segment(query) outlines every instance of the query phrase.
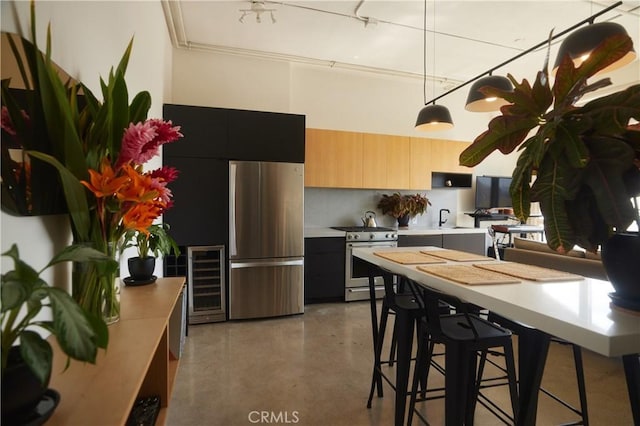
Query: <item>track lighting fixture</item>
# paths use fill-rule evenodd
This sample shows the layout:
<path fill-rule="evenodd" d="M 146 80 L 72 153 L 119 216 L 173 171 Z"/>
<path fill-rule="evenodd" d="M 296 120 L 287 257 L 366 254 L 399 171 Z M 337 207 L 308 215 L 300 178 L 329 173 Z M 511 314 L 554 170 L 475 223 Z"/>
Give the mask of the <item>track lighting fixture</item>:
<path fill-rule="evenodd" d="M 423 31 L 423 93 L 425 106 L 420 111 L 416 120 L 415 129 L 421 131 L 439 131 L 453 128 L 453 122 L 449 111 L 444 105 L 436 105 L 434 101 L 430 106 L 426 101 L 426 27 L 427 5 L 426 0 L 424 0 Z M 435 0 L 434 1 L 434 38 L 435 36 Z M 435 82 L 432 80 L 433 91 L 435 92 Z M 434 60 L 434 75 L 435 73 L 435 58 Z M 434 56 L 435 54 L 435 40 L 434 42 Z"/>
<path fill-rule="evenodd" d="M 588 57 L 591 52 L 605 39 L 618 34 L 628 36 L 625 28 L 619 24 L 612 22 L 601 22 L 592 24 L 577 30 L 568 36 L 561 44 L 553 69 L 554 75 L 563 58 L 567 55 L 573 60 L 575 67 L 579 67 Z M 623 66 L 633 61 L 636 57 L 635 51 L 631 50 L 622 58 L 600 71 L 595 75 L 606 73 Z"/>
<path fill-rule="evenodd" d="M 489 97 L 482 93 L 479 89 L 487 86 L 506 91 L 513 91 L 513 86 L 508 78 L 502 76 L 498 76 L 488 75 L 490 76 L 483 77 L 474 82 L 470 89 L 466 102 L 465 109 L 472 112 L 487 112 L 499 110 L 501 106 L 508 104 L 508 102 L 503 99 L 493 97 Z"/>
<path fill-rule="evenodd" d="M 258 0 L 251 0 L 251 9 L 242 9 L 238 10 L 243 13 L 242 14 L 239 19 L 239 23 L 244 23 L 244 17 L 252 13 L 256 14 L 256 23 L 262 23 L 261 15 L 262 13 L 269 12 L 272 24 L 277 22 L 275 18 L 274 13 L 277 9 L 270 9 L 265 7 L 264 1 Z"/>

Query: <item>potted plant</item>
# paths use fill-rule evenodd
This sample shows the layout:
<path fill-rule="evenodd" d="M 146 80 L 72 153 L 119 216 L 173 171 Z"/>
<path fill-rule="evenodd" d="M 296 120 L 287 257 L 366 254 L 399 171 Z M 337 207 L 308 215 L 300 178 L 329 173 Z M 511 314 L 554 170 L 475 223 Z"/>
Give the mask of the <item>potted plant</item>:
<path fill-rule="evenodd" d="M 399 226 L 408 226 L 409 219 L 425 212 L 427 208 L 431 204 L 428 198 L 418 193 L 414 195 L 403 195 L 398 192 L 396 192 L 390 195 L 383 194 L 382 197 L 377 206 L 383 213 L 391 216 L 397 219 Z"/>
<path fill-rule="evenodd" d="M 142 91 L 130 98 L 125 75 L 132 49 L 132 38 L 116 68 L 111 69 L 106 79 L 100 78 L 102 101 L 83 83 L 69 80 L 59 74 L 51 59 L 51 32 L 47 32 L 46 43 L 49 48 L 41 52 L 36 42 L 35 3 L 31 2 L 31 40 L 7 38 L 16 59 L 30 102 L 21 107 L 10 90 L 8 81 L 2 80 L 2 128 L 14 136 L 12 140 L 38 168 L 56 172 L 59 182 L 49 175 L 36 174 L 33 166 L 28 180 L 23 176 L 18 183 L 35 186 L 43 180 L 55 187 L 62 187 L 74 243 L 83 243 L 116 258 L 124 234 L 131 230 L 143 231 L 173 205 L 168 184 L 177 178 L 177 170 L 169 165 L 153 170 L 144 170 L 144 165 L 160 152 L 161 145 L 181 139 L 180 127 L 161 119 L 147 117 L 151 104 L 150 92 Z M 110 323 L 118 321 L 120 314 L 118 267 L 96 269 L 92 263 L 72 269 L 72 296 L 84 309 L 104 316 Z M 26 187 L 12 195 L 17 199 L 30 192 Z M 10 165 L 3 150 L 2 169 Z M 12 191 L 16 186 L 2 185 L 3 191 Z"/>
<path fill-rule="evenodd" d="M 565 254 L 576 244 L 592 252 L 602 245 L 602 258 L 609 277 L 616 290 L 616 295 L 636 301 L 636 306 L 640 306 L 640 288 L 637 284 L 640 268 L 637 256 L 640 240 L 635 232 L 628 238 L 622 234 L 634 221 L 638 222 L 638 207 L 632 199 L 640 195 L 640 127 L 629 124 L 631 119 L 640 120 L 640 83 L 577 106 L 584 95 L 611 84 L 608 77 L 591 83 L 587 80 L 632 49 L 632 40 L 627 36 L 612 36 L 603 41 L 577 69 L 569 57 L 563 58 L 551 88 L 548 70 L 548 57 L 532 85 L 525 79 L 519 84 L 512 75 L 508 75 L 515 88 L 512 93 L 486 87 L 482 92 L 503 98 L 512 104 L 501 107 L 501 115 L 491 120 L 487 128 L 460 156 L 460 164 L 473 167 L 496 149 L 507 155 L 518 147 L 521 151 L 514 171 L 510 192 L 513 202 L 514 214 L 524 222 L 530 214 L 530 202 L 538 201 L 543 215 L 546 238 L 549 248 Z M 629 270 L 630 287 L 626 288 L 618 277 L 625 270 Z M 629 241 L 621 250 L 610 245 L 619 240 Z M 634 257 L 624 261 L 624 251 Z M 615 251 L 613 266 L 608 260 Z M 531 130 L 536 132 L 528 138 Z"/>
<path fill-rule="evenodd" d="M 77 245 L 69 246 L 59 253 L 41 270 L 37 271 L 20 259 L 18 248 L 15 244 L 3 255 L 13 259 L 14 269 L 1 275 L 1 298 L 2 306 L 0 316 L 2 326 L 1 334 L 2 372 L 2 423 L 13 424 L 22 424 L 23 416 L 30 415 L 47 390 L 52 367 L 53 352 L 50 343 L 33 329 L 38 327 L 54 335 L 63 353 L 76 360 L 95 363 L 98 348 L 106 348 L 108 341 L 108 329 L 102 318 L 91 316 L 78 305 L 66 291 L 50 286 L 39 276 L 50 266 L 66 261 L 107 263 L 114 262 L 97 250 Z M 46 307 L 51 313 L 51 319 L 45 319 L 37 315 Z M 55 406 L 57 393 L 53 393 Z"/>
<path fill-rule="evenodd" d="M 153 274 L 156 257 L 168 255 L 173 253 L 177 256 L 181 253 L 175 241 L 167 232 L 170 228 L 169 224 L 163 223 L 161 224 L 154 224 L 146 228 L 147 233 L 136 230 L 132 230 L 126 233 L 124 238 L 126 242 L 124 248 L 131 247 L 136 247 L 138 256 L 132 257 L 128 259 L 128 267 L 130 275 L 129 280 L 125 280 L 126 284 L 145 283 L 150 283 L 155 281 Z"/>

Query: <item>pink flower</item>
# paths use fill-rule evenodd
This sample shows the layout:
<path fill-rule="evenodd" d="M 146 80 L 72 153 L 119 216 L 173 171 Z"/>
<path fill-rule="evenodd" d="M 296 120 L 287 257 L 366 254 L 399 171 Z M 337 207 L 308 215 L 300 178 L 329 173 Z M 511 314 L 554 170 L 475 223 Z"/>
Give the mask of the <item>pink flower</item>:
<path fill-rule="evenodd" d="M 172 182 L 177 179 L 179 172 L 176 168 L 169 166 L 165 166 L 161 168 L 155 170 L 150 173 L 152 178 L 159 178 L 164 181 L 168 183 Z"/>
<path fill-rule="evenodd" d="M 143 164 L 153 157 L 157 155 L 159 146 L 165 143 L 172 142 L 183 136 L 179 131 L 181 126 L 172 127 L 171 121 L 166 122 L 159 119 L 149 119 L 142 123 L 131 124 L 125 131 L 123 136 L 120 154 L 116 166 L 118 168 L 127 163 L 132 162 L 136 164 Z"/>

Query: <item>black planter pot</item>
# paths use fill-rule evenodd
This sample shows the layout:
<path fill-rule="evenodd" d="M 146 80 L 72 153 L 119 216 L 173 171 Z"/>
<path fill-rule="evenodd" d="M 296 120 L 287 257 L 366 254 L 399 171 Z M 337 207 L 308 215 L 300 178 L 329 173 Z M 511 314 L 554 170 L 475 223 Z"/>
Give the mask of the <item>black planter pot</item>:
<path fill-rule="evenodd" d="M 630 233 L 619 233 L 612 236 L 602 247 L 602 261 L 610 281 L 615 290 L 615 294 L 611 295 L 613 303 L 622 307 L 640 311 L 640 234 L 636 232 Z"/>
<path fill-rule="evenodd" d="M 138 257 L 128 258 L 128 267 L 130 276 L 133 280 L 140 281 L 150 280 L 152 278 L 155 266 L 156 258 L 151 256 L 143 258 Z"/>
<path fill-rule="evenodd" d="M 43 385 L 23 360 L 20 351 L 19 346 L 15 346 L 10 349 L 6 370 L 2 374 L 1 393 L 1 421 L 3 425 L 17 424 L 21 424 L 32 415 L 38 405 L 43 398 L 47 389 L 49 378 L 47 378 L 47 383 Z"/>
<path fill-rule="evenodd" d="M 399 227 L 407 227 L 409 224 L 410 219 L 410 215 L 408 214 L 405 215 L 397 218 Z"/>

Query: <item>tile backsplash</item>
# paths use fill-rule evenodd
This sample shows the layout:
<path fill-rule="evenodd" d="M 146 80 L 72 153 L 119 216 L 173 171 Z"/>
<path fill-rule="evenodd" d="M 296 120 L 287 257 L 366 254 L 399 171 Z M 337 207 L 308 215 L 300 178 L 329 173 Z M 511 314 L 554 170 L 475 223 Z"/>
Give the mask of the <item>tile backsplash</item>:
<path fill-rule="evenodd" d="M 377 207 L 378 202 L 383 194 L 390 194 L 397 191 L 388 190 L 346 189 L 321 188 L 305 188 L 305 227 L 352 226 L 362 225 L 361 218 L 367 210 L 375 211 L 377 226 L 393 227 L 398 225 L 396 221 L 392 216 L 383 215 Z M 413 219 L 409 226 L 424 227 L 438 227 L 439 210 L 445 208 L 449 210 L 447 226 L 467 226 L 467 223 L 456 223 L 465 221 L 462 216 L 469 209 L 459 212 L 459 191 L 471 192 L 470 189 L 463 190 L 455 189 L 434 189 L 426 191 L 398 191 L 404 194 L 414 194 L 418 192 L 425 195 L 431 203 L 425 213 Z M 457 220 L 458 216 L 462 220 Z"/>

